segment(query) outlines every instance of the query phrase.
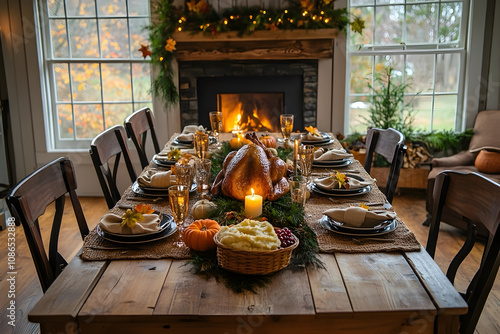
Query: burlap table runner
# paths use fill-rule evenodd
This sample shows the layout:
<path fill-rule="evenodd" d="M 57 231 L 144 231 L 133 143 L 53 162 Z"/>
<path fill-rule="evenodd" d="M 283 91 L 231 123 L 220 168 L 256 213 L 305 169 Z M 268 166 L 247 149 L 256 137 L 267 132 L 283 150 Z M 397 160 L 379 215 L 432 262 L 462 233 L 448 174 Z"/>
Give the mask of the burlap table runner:
<path fill-rule="evenodd" d="M 418 251 L 422 248 L 413 234 L 402 221 L 398 219 L 398 228 L 393 232 L 376 238 L 391 240 L 391 242 L 369 241 L 356 242 L 352 239 L 362 240 L 363 237 L 354 237 L 337 234 L 322 227 L 318 222 L 325 210 L 334 207 L 340 208 L 357 205 L 361 202 L 367 203 L 385 203 L 385 195 L 374 185 L 373 190 L 363 195 L 351 197 L 329 197 L 317 194 L 313 192 L 307 201 L 305 211 L 307 223 L 316 234 L 319 246 L 320 252 L 330 253 L 335 252 L 360 253 L 398 251 Z M 179 247 L 173 244 L 180 238 L 178 232 L 164 239 L 142 244 L 120 244 L 105 240 L 98 236 L 95 229 L 85 238 L 81 258 L 87 260 L 145 259 L 157 259 L 164 258 L 185 259 L 190 258 L 192 252 L 186 247 Z M 129 186 L 124 193 L 118 205 L 110 211 L 121 215 L 126 209 L 119 207 L 124 205 L 132 206 L 142 202 L 132 199 L 135 195 Z M 166 213 L 170 212 L 168 197 L 162 197 L 158 199 L 144 198 L 143 202 L 149 204 L 156 210 Z M 354 161 L 352 165 L 336 169 L 340 171 L 353 170 L 359 171 L 359 175 L 365 178 L 369 176 L 358 161 Z M 333 168 L 314 168 L 313 173 L 331 173 Z M 200 200 L 196 192 L 190 195 L 190 208 L 196 200 Z M 190 224 L 194 219 L 190 213 L 184 223 L 185 227 Z M 340 148 L 340 144 L 336 141 L 331 147 Z M 151 165 L 145 168 L 156 168 Z M 382 205 L 373 208 L 380 209 Z"/>

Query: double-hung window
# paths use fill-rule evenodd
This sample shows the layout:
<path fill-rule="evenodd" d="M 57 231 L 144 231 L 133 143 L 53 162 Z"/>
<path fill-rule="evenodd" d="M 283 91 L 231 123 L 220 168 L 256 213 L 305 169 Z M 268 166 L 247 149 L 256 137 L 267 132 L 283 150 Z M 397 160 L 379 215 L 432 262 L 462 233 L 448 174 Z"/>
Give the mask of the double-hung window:
<path fill-rule="evenodd" d="M 466 34 L 469 1 L 427 0 L 349 0 L 349 9 L 352 14 L 357 15 L 366 20 L 363 35 L 350 34 L 348 45 L 346 116 L 348 133 L 366 132 L 366 123 L 363 119 L 368 113 L 371 90 L 366 83 L 373 83 L 374 73 L 380 73 L 386 65 L 395 68 L 391 78 L 409 86 L 405 91 L 405 100 L 410 103 L 415 118 L 414 125 L 416 131 L 449 130 L 460 131 L 462 123 Z"/>
<path fill-rule="evenodd" d="M 139 50 L 142 44 L 148 45 L 148 31 L 144 28 L 150 24 L 150 8 L 148 0 L 39 0 L 38 7 L 42 35 L 43 57 L 46 84 L 48 137 L 52 149 L 77 149 L 88 148 L 89 140 L 107 128 L 117 124 L 122 124 L 126 116 L 144 106 L 152 107 L 151 88 L 151 65 Z"/>

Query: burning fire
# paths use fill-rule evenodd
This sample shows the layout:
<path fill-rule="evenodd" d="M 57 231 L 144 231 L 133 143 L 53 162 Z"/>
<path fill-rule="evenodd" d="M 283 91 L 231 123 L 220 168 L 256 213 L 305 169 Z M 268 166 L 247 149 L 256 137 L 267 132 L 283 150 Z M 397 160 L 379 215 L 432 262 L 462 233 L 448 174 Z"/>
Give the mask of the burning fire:
<path fill-rule="evenodd" d="M 222 111 L 224 119 L 223 132 L 230 132 L 234 130 L 269 132 L 279 132 L 279 114 L 282 112 L 272 105 L 262 103 L 263 98 L 259 96 L 269 94 L 220 94 L 219 98 L 220 102 L 220 110 Z"/>

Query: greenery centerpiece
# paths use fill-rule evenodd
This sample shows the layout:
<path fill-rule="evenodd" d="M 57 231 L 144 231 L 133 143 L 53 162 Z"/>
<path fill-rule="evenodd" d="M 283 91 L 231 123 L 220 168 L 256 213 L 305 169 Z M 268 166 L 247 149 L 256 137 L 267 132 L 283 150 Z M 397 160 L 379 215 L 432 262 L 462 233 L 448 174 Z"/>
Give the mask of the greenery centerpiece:
<path fill-rule="evenodd" d="M 255 7 L 236 7 L 225 10 L 221 13 L 216 12 L 214 8 L 204 0 L 194 0 L 186 1 L 185 6 L 175 7 L 172 0 L 160 0 L 154 7 L 156 18 L 150 26 L 151 54 L 152 63 L 158 67 L 158 74 L 153 84 L 153 91 L 163 98 L 167 107 L 178 102 L 179 98 L 178 92 L 173 80 L 174 74 L 172 66 L 172 62 L 175 56 L 176 42 L 173 37 L 174 32 L 185 31 L 215 35 L 225 32 L 237 31 L 239 35 L 251 34 L 255 31 L 271 31 L 279 29 L 313 29 L 336 28 L 344 32 L 349 25 L 355 33 L 361 33 L 365 22 L 358 17 L 353 17 L 352 22 L 346 9 L 334 9 L 333 4 L 334 0 L 311 0 L 289 1 L 289 7 L 278 9 Z"/>

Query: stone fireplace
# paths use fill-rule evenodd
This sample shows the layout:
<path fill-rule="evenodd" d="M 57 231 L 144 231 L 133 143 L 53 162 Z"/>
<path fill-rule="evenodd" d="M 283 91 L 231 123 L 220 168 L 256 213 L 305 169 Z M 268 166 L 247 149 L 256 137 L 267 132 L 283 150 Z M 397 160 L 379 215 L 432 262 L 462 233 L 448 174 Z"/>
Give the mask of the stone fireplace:
<path fill-rule="evenodd" d="M 316 125 L 318 70 L 317 60 L 283 61 L 253 61 L 213 62 L 179 62 L 180 79 L 181 117 L 182 126 L 189 124 L 201 124 L 209 128 L 208 112 L 216 110 L 222 111 L 224 116 L 225 132 L 233 129 L 237 126 L 244 130 L 269 131 L 279 131 L 279 114 L 284 113 L 295 114 L 295 129 L 301 129 L 305 126 Z"/>
<path fill-rule="evenodd" d="M 322 29 L 313 31 L 258 31 L 250 36 L 239 36 L 229 33 L 222 33 L 215 36 L 198 35 L 189 35 L 185 33 L 176 33 L 177 47 L 176 55 L 178 64 L 180 103 L 180 125 L 199 124 L 210 127 L 208 112 L 218 110 L 224 113 L 225 132 L 239 127 L 246 130 L 267 131 L 279 131 L 279 115 L 285 113 L 295 114 L 294 131 L 303 130 L 305 126 L 318 126 L 318 123 L 329 128 L 331 123 L 330 105 L 332 89 L 331 83 L 331 62 L 333 51 L 333 43 L 338 31 L 331 29 Z"/>

